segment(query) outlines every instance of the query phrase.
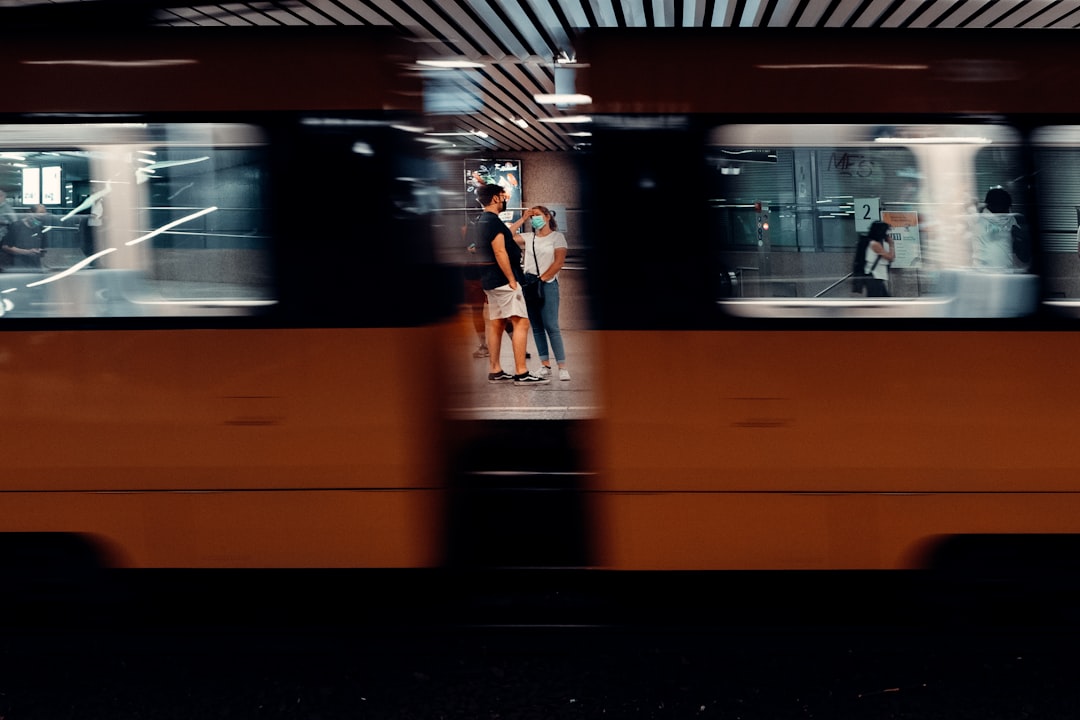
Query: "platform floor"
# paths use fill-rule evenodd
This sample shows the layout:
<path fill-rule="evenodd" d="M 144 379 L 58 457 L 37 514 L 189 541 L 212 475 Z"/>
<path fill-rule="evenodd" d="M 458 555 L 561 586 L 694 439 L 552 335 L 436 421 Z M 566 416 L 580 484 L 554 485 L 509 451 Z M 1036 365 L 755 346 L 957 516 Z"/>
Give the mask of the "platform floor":
<path fill-rule="evenodd" d="M 559 381 L 556 371 L 547 385 L 518 386 L 513 383 L 492 384 L 487 381 L 489 362 L 487 358 L 473 358 L 472 353 L 478 349 L 479 341 L 464 312 L 456 324 L 447 350 L 450 380 L 448 414 L 453 419 L 586 419 L 598 416 L 600 406 L 597 390 L 597 364 L 585 310 L 586 300 L 581 287 L 581 272 L 565 268 L 560 274 L 560 323 L 567 355 L 566 366 L 573 378 L 569 381 Z M 509 337 L 504 335 L 500 358 L 503 369 L 513 370 L 513 360 Z M 541 365 L 531 330 L 527 348 L 533 357 L 526 363 L 531 372 L 536 373 Z"/>

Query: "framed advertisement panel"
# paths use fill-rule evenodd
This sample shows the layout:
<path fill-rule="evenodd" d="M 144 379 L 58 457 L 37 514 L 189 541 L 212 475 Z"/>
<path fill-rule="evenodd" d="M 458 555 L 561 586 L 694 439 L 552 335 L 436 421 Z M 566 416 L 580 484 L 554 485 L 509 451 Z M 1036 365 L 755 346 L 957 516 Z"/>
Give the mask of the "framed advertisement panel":
<path fill-rule="evenodd" d="M 504 159 L 500 160 L 477 159 L 466 161 L 464 166 L 465 206 L 471 211 L 480 207 L 475 194 L 478 187 L 485 184 L 498 184 L 510 195 L 506 211 L 500 214 L 500 218 L 507 223 L 515 222 L 520 216 L 522 211 L 522 202 L 521 161 Z"/>

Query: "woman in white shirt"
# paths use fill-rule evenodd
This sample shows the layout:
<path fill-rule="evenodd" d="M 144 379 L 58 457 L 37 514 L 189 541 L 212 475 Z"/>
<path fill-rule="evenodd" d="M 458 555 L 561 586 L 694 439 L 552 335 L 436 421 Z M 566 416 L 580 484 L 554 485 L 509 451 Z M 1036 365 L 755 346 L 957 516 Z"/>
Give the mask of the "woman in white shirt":
<path fill-rule="evenodd" d="M 570 381 L 570 374 L 566 367 L 565 349 L 559 324 L 559 272 L 564 265 L 567 253 L 567 242 L 563 233 L 558 231 L 558 225 L 554 213 L 544 206 L 534 206 L 523 213 L 521 226 L 531 227 L 533 231 L 515 235 L 515 239 L 523 248 L 524 272 L 538 275 L 543 283 L 544 302 L 542 307 L 538 309 L 530 305 L 528 309 L 531 327 L 541 362 L 540 375 L 546 377 L 552 374 L 549 351 L 554 354 L 560 380 Z"/>

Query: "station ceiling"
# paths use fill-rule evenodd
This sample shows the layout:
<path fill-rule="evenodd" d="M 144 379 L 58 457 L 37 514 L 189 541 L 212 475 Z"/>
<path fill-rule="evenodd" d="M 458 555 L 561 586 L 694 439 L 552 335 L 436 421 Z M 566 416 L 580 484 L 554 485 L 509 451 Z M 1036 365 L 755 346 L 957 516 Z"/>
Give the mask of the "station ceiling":
<path fill-rule="evenodd" d="M 565 151 L 581 146 L 580 138 L 570 135 L 575 128 L 552 122 L 568 111 L 536 101 L 535 96 L 556 93 L 557 58 L 574 59 L 573 38 L 580 29 L 603 27 L 997 28 L 1040 28 L 1069 29 L 1080 27 L 1080 0 L 266 0 L 209 3 L 196 0 L 0 0 L 0 23 L 6 9 L 43 8 L 57 18 L 70 11 L 97 8 L 144 15 L 149 24 L 177 26 L 373 25 L 394 27 L 415 42 L 418 60 L 453 59 L 474 61 L 479 67 L 443 70 L 423 69 L 432 89 L 432 128 L 444 134 L 447 143 L 477 151 Z"/>

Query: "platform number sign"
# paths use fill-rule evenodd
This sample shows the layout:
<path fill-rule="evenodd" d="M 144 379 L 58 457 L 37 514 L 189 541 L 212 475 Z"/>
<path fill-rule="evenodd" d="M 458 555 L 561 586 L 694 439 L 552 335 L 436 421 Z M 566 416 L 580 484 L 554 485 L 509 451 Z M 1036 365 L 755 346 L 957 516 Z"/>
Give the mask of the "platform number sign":
<path fill-rule="evenodd" d="M 855 220 L 855 229 L 857 233 L 865 233 L 869 231 L 871 223 L 880 219 L 880 211 L 879 198 L 854 198 Z"/>

